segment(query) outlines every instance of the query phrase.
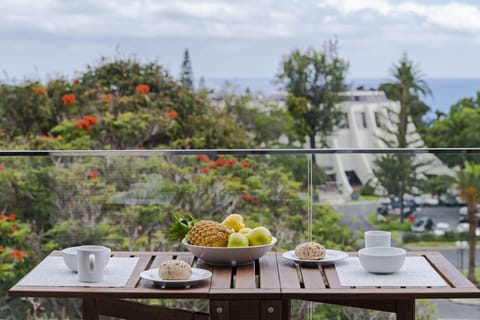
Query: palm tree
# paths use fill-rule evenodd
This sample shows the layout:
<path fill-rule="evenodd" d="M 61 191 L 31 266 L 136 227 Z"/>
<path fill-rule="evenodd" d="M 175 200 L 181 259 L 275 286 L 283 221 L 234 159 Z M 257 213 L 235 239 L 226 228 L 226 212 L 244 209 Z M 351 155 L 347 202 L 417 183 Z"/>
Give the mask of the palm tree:
<path fill-rule="evenodd" d="M 469 230 L 468 240 L 469 244 L 469 252 L 468 275 L 469 280 L 476 283 L 475 274 L 475 265 L 476 243 L 476 236 L 477 218 L 476 214 L 477 208 L 477 202 L 480 192 L 480 164 L 472 164 L 467 162 L 464 169 L 458 172 L 457 173 L 457 182 L 461 197 L 467 201 L 468 214 Z"/>
<path fill-rule="evenodd" d="M 420 94 L 426 97 L 432 95 L 431 89 L 423 78 L 423 74 L 420 70 L 418 66 L 413 63 L 413 61 L 409 60 L 407 55 L 405 52 L 399 62 L 392 67 L 391 73 L 394 79 L 392 86 L 394 98 L 395 98 L 400 102 L 398 146 L 400 148 L 408 147 L 407 138 L 408 117 L 412 115 L 412 104 L 418 100 Z"/>
<path fill-rule="evenodd" d="M 384 90 L 389 99 L 396 100 L 400 102 L 400 108 L 398 115 L 395 132 L 391 132 L 395 137 L 394 141 L 384 141 L 388 147 L 407 148 L 412 141 L 408 142 L 408 120 L 412 115 L 412 108 L 417 108 L 420 104 L 419 94 L 426 96 L 431 95 L 431 91 L 423 77 L 423 75 L 418 66 L 408 59 L 407 55 L 403 54 L 398 64 L 394 64 L 391 70 L 391 74 L 393 78 L 392 82 L 380 85 L 379 89 Z M 415 176 L 416 170 L 421 164 L 414 164 L 412 155 L 397 155 L 391 159 L 393 164 L 398 163 L 397 171 L 399 175 L 399 179 L 394 181 L 399 185 L 395 188 L 398 192 L 397 195 L 400 202 L 400 222 L 403 223 L 403 198 L 405 193 L 414 186 L 410 183 L 420 183 L 415 179 L 410 179 Z M 381 159 L 376 162 L 377 167 L 389 159 Z M 421 113 L 415 112 L 419 118 Z M 377 176 L 378 181 L 382 179 Z"/>

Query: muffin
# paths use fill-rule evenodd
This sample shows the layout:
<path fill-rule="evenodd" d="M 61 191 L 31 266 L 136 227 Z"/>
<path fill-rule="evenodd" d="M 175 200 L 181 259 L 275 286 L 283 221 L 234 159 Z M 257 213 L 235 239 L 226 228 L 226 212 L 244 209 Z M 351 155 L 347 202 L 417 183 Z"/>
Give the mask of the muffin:
<path fill-rule="evenodd" d="M 319 260 L 324 258 L 326 253 L 325 247 L 324 247 L 318 243 L 314 242 L 305 242 L 305 243 L 298 245 L 295 249 L 295 254 L 299 259 L 310 260 Z"/>
<path fill-rule="evenodd" d="M 192 269 L 190 265 L 184 261 L 178 260 L 169 260 L 162 263 L 159 268 L 159 275 L 161 279 L 166 280 L 188 280 L 192 273 Z"/>

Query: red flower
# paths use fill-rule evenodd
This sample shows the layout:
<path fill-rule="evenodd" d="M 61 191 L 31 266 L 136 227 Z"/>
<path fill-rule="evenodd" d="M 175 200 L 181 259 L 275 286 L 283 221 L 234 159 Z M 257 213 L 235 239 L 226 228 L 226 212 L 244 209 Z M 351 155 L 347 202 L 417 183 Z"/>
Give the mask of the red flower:
<path fill-rule="evenodd" d="M 167 112 L 166 116 L 167 114 L 167 118 L 168 117 L 172 119 L 173 119 L 177 118 L 178 114 L 178 112 L 174 110 L 173 111 Z"/>
<path fill-rule="evenodd" d="M 90 130 L 88 131 L 92 130 L 92 124 L 97 124 L 97 120 L 96 117 L 92 116 L 84 116 L 84 118 L 80 120 L 77 121 L 77 129 L 81 130 L 83 129 Z"/>
<path fill-rule="evenodd" d="M 39 87 L 35 89 L 35 93 L 38 94 L 43 94 L 43 95 L 47 94 L 47 89 L 43 87 Z"/>
<path fill-rule="evenodd" d="M 209 162 L 210 160 L 207 155 L 196 155 L 194 158 L 202 162 Z"/>
<path fill-rule="evenodd" d="M 73 79 L 72 82 L 73 85 L 77 85 L 79 82 L 77 79 Z"/>
<path fill-rule="evenodd" d="M 0 254 L 3 253 L 4 249 L 3 246 L 0 245 Z"/>
<path fill-rule="evenodd" d="M 11 232 L 13 233 L 17 231 L 17 227 L 16 226 L 12 226 L 11 228 Z"/>
<path fill-rule="evenodd" d="M 140 94 L 148 94 L 150 92 L 150 88 L 149 85 L 144 84 L 140 84 L 136 86 L 136 92 Z"/>
<path fill-rule="evenodd" d="M 67 94 L 63 96 L 62 99 L 64 105 L 74 104 L 76 102 L 76 98 L 74 94 Z"/>
<path fill-rule="evenodd" d="M 96 117 L 92 116 L 84 116 L 84 121 L 89 123 L 90 124 L 97 124 L 97 120 Z"/>
<path fill-rule="evenodd" d="M 16 215 L 12 213 L 12 214 L 9 215 L 9 220 L 13 222 L 16 220 Z"/>
<path fill-rule="evenodd" d="M 6 220 L 6 216 L 3 214 L 1 214 L 0 217 L 0 221 L 4 220 L 5 218 Z"/>
<path fill-rule="evenodd" d="M 210 169 L 207 165 L 206 167 L 203 167 L 199 170 L 203 173 L 208 173 Z"/>
<path fill-rule="evenodd" d="M 22 251 L 18 250 L 15 250 L 9 254 L 9 256 L 17 260 L 17 261 L 21 261 L 23 259 L 24 253 Z"/>
<path fill-rule="evenodd" d="M 110 102 L 112 100 L 113 96 L 112 94 L 104 94 L 102 98 L 104 102 Z"/>
<path fill-rule="evenodd" d="M 246 160 L 242 160 L 241 162 L 241 166 L 242 168 L 246 168 L 250 167 L 251 163 L 250 162 Z"/>
<path fill-rule="evenodd" d="M 234 167 L 236 165 L 237 161 L 237 159 L 235 158 L 233 158 L 229 160 L 228 164 L 225 165 L 228 167 Z"/>
<path fill-rule="evenodd" d="M 251 201 L 253 198 L 251 194 L 246 194 L 242 196 L 244 197 L 243 198 L 247 201 Z"/>
<path fill-rule="evenodd" d="M 5 170 L 4 166 L 0 164 L 0 172 L 3 172 Z"/>
<path fill-rule="evenodd" d="M 83 130 L 84 125 L 84 121 L 82 120 L 78 120 L 77 123 L 77 129 L 81 130 L 82 128 Z"/>
<path fill-rule="evenodd" d="M 98 173 L 94 171 L 91 171 L 87 172 L 87 177 L 93 179 L 97 179 L 98 175 Z"/>

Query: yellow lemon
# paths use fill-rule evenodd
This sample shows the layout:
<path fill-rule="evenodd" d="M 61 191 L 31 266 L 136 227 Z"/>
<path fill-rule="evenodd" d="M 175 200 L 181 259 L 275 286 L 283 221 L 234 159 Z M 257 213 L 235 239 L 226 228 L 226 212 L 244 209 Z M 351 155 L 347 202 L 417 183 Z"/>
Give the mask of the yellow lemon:
<path fill-rule="evenodd" d="M 228 227 L 233 229 L 236 233 L 237 232 L 243 228 L 245 227 L 244 220 L 242 216 L 238 214 L 230 214 L 230 215 L 226 217 L 222 223 L 224 225 Z"/>
<path fill-rule="evenodd" d="M 238 231 L 238 232 L 246 235 L 247 234 L 253 229 L 246 227 L 243 228 Z"/>

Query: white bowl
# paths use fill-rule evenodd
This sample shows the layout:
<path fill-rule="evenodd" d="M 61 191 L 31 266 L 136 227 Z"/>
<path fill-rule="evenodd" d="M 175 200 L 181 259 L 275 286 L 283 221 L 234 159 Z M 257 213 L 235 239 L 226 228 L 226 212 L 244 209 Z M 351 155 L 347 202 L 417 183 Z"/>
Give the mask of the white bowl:
<path fill-rule="evenodd" d="M 65 263 L 67 267 L 73 271 L 77 272 L 77 250 L 80 246 L 74 246 L 76 247 L 71 247 L 63 249 L 62 252 L 62 256 Z M 110 259 L 111 253 L 111 249 L 107 248 L 107 254 L 108 256 L 106 260 L 105 258 L 105 266 L 107 265 Z"/>
<path fill-rule="evenodd" d="M 358 250 L 358 255 L 360 263 L 365 270 L 372 273 L 393 273 L 399 270 L 403 265 L 405 261 L 406 253 L 405 249 L 394 247 L 370 247 Z"/>
<path fill-rule="evenodd" d="M 273 246 L 278 241 L 274 236 L 270 244 L 265 245 L 242 247 L 209 247 L 192 245 L 188 243 L 186 239 L 182 239 L 182 244 L 185 245 L 190 252 L 208 264 L 219 265 L 240 265 L 252 263 L 259 258 L 266 254 Z"/>

